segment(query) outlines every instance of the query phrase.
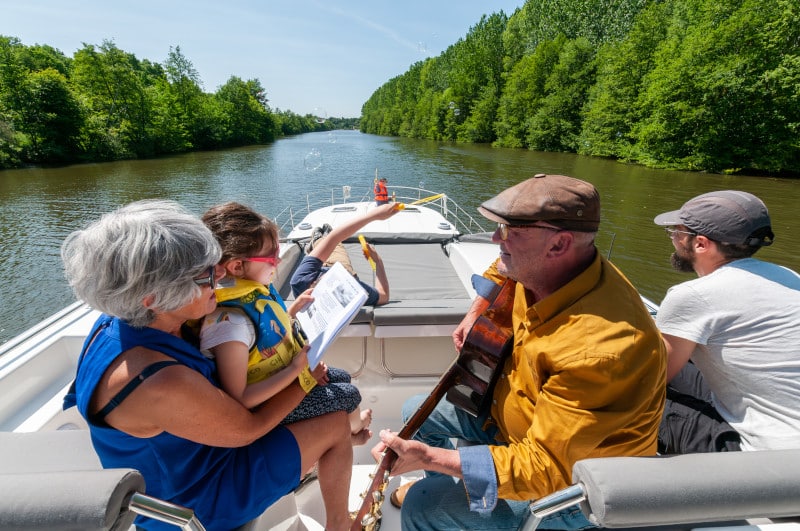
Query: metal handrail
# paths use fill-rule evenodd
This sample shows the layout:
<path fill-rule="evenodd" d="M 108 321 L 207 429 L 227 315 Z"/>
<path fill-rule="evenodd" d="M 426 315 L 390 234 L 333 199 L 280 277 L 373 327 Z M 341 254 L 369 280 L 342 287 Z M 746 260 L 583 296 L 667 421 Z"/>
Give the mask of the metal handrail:
<path fill-rule="evenodd" d="M 137 514 L 157 520 L 180 528 L 185 531 L 205 531 L 204 527 L 197 518 L 191 509 L 175 504 L 144 494 L 136 492 L 132 496 L 128 506 L 129 510 Z"/>
<path fill-rule="evenodd" d="M 281 234 L 287 234 L 296 224 L 296 220 L 310 213 L 314 210 L 328 206 L 334 206 L 338 204 L 346 204 L 350 200 L 354 202 L 367 202 L 372 200 L 372 189 L 367 189 L 363 191 L 349 187 L 349 197 L 345 195 L 344 187 L 331 189 L 329 198 L 326 191 L 324 198 L 320 192 L 306 195 L 302 204 L 288 205 L 273 218 L 276 223 Z M 476 219 L 454 201 L 446 195 L 425 203 L 426 207 L 435 208 L 462 233 L 469 234 L 486 231 Z M 437 195 L 439 192 L 418 187 L 396 186 L 389 186 L 389 191 L 394 193 L 395 200 L 399 202 L 411 203 L 423 198 Z"/>
<path fill-rule="evenodd" d="M 543 518 L 584 501 L 586 498 L 586 493 L 582 484 L 575 484 L 544 497 L 531 503 L 521 524 L 517 531 L 535 531 Z"/>

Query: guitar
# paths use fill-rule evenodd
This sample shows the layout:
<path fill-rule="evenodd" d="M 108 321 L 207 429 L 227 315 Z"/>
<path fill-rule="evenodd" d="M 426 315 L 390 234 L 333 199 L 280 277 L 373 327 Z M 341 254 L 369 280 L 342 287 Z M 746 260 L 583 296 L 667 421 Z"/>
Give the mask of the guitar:
<path fill-rule="evenodd" d="M 494 384 L 501 371 L 506 357 L 511 350 L 513 333 L 511 318 L 515 282 L 507 279 L 504 284 L 498 286 L 490 296 L 491 303 L 473 324 L 457 357 L 427 397 L 398 433 L 399 438 L 411 439 L 444 395 L 455 406 L 475 416 L 485 413 L 490 406 Z M 388 483 L 391 469 L 398 457 L 395 452 L 387 448 L 371 477 L 371 484 L 362 496 L 364 500 L 351 527 L 351 531 L 375 531 L 380 528 L 381 506 L 384 500 L 384 491 Z"/>

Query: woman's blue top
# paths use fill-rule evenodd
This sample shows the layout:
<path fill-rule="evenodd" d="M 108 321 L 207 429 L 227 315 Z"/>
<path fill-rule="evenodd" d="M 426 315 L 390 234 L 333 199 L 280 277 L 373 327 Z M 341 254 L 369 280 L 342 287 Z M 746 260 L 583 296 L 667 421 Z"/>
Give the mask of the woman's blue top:
<path fill-rule="evenodd" d="M 88 422 L 94 447 L 104 468 L 132 468 L 140 471 L 145 478 L 147 494 L 191 508 L 208 531 L 233 529 L 257 517 L 269 506 L 298 485 L 300 476 L 300 454 L 296 441 L 290 431 L 280 426 L 248 446 L 229 448 L 209 446 L 178 437 L 166 432 L 147 438 L 134 437 L 93 418 L 88 411 L 90 400 L 99 380 L 116 357 L 137 346 L 160 352 L 197 371 L 218 388 L 214 362 L 204 357 L 197 348 L 180 338 L 152 328 L 134 328 L 117 318 L 101 315 L 88 336 L 78 368 L 74 391 L 65 397 L 65 408 L 77 404 L 79 411 Z M 137 517 L 136 525 L 148 530 L 174 530 L 174 526 L 163 524 L 149 518 Z"/>

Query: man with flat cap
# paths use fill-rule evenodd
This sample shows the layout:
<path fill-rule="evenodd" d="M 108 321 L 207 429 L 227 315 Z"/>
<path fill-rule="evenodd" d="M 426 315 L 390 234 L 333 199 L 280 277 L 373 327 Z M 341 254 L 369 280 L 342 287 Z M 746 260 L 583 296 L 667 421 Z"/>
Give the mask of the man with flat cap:
<path fill-rule="evenodd" d="M 672 287 L 665 296 L 657 316 L 657 324 L 664 337 L 668 353 L 668 398 L 659 437 L 659 450 L 663 453 L 679 453 L 800 448 L 800 277 L 795 271 L 751 257 L 762 247 L 770 245 L 774 237 L 767 207 L 759 198 L 747 192 L 727 190 L 703 194 L 688 201 L 678 210 L 661 214 L 654 219 L 656 224 L 665 227 L 675 249 L 670 260 L 674 268 L 683 272 L 694 272 L 700 277 Z"/>
<path fill-rule="evenodd" d="M 566 176 L 539 174 L 506 190 L 481 205 L 478 212 L 498 225 L 492 237 L 499 246 L 499 256 L 484 274 L 472 280 L 479 295 L 452 337 L 459 351 L 478 317 L 490 306 L 493 287 L 513 280 L 512 345 L 493 392 L 490 410 L 475 417 L 442 400 L 411 441 L 401 439 L 394 433 L 384 429 L 374 455 L 389 445 L 398 455 L 392 474 L 425 469 L 426 477 L 391 494 L 393 504 L 402 506 L 402 529 L 517 529 L 530 502 L 571 484 L 572 464 L 588 457 L 654 455 L 665 394 L 666 354 L 662 340 L 637 291 L 621 273 L 598 253 L 594 242 L 600 219 L 600 200 L 596 189 L 589 183 Z M 575 507 L 546 518 L 539 527 L 551 529 L 580 529 L 592 526 Z M 403 406 L 403 415 L 408 420 L 424 397 L 411 397 Z M 468 443 L 454 448 L 451 437 Z"/>

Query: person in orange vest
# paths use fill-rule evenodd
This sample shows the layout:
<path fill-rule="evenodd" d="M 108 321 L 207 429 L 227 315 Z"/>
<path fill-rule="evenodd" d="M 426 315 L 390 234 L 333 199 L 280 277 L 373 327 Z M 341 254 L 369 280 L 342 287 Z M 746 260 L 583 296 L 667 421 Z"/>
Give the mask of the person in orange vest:
<path fill-rule="evenodd" d="M 387 179 L 383 176 L 379 181 L 375 182 L 374 189 L 374 193 L 376 204 L 379 205 L 387 204 L 389 202 L 389 198 L 388 191 L 386 185 Z"/>

